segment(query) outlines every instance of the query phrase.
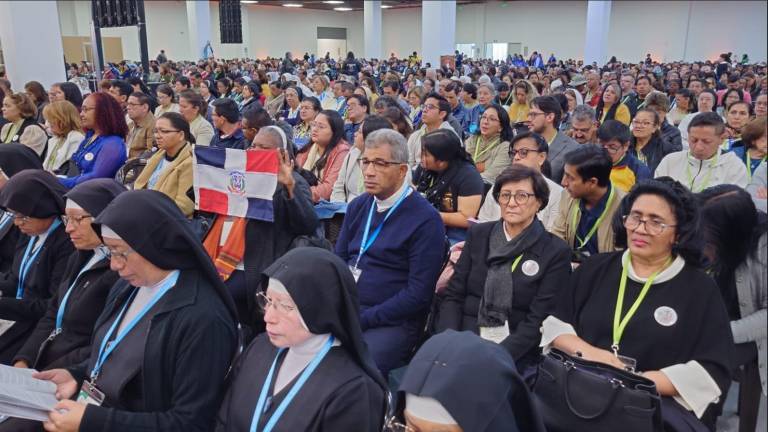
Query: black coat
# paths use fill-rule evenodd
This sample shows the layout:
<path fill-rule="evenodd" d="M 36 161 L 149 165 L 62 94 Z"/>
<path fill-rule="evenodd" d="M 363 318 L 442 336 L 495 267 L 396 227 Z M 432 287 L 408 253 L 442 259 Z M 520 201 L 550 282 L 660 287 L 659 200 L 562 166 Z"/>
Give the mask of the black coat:
<path fill-rule="evenodd" d="M 62 299 L 80 271 L 93 255 L 93 251 L 78 251 L 69 257 L 64 277 L 59 285 L 58 290 L 50 300 L 45 314 L 15 357 L 13 361 L 24 360 L 32 367 L 40 370 L 65 367 L 80 363 L 90 356 L 91 336 L 96 320 L 103 311 L 106 300 L 111 288 L 119 278 L 118 274 L 110 269 L 110 262 L 106 258 L 99 261 L 79 277 L 68 299 L 62 323 L 63 332 L 49 342 L 45 343 L 56 326 L 56 316 Z"/>
<path fill-rule="evenodd" d="M 11 271 L 0 276 L 0 290 L 3 294 L 0 298 L 0 318 L 17 322 L 0 337 L 0 363 L 8 364 L 22 345 L 26 340 L 45 313 L 48 302 L 63 277 L 69 255 L 73 253 L 73 246 L 62 225 L 61 225 L 49 235 L 28 271 L 25 281 L 24 299 L 16 299 L 16 295 L 20 264 L 29 242 L 29 236 L 22 234 L 17 242 L 14 260 Z"/>
<path fill-rule="evenodd" d="M 524 251 L 523 257 L 513 275 L 514 287 L 511 309 L 508 319 L 510 334 L 502 343 L 516 361 L 537 354 L 540 337 L 540 327 L 543 320 L 554 311 L 557 296 L 567 285 L 570 272 L 570 249 L 565 242 L 548 232 L 544 232 L 539 240 L 528 250 Z M 477 321 L 480 303 L 483 294 L 488 267 L 486 262 L 489 251 L 489 238 L 497 221 L 474 225 L 470 228 L 462 254 L 454 268 L 454 272 L 441 301 L 436 323 L 436 331 L 450 330 L 479 332 Z M 539 266 L 538 272 L 531 276 L 525 275 L 522 270 L 523 264 L 530 260 L 537 262 Z"/>
<path fill-rule="evenodd" d="M 114 432 L 154 431 L 171 432 L 210 431 L 222 396 L 225 375 L 231 363 L 237 341 L 233 316 L 211 283 L 198 270 L 182 270 L 176 286 L 167 293 L 152 319 L 144 348 L 144 356 L 140 374 L 133 379 L 140 380 L 143 408 L 140 413 L 90 405 L 86 408 L 79 432 L 109 431 Z M 121 280 L 111 291 L 103 312 L 96 324 L 97 328 L 112 322 L 134 288 Z M 95 362 L 100 341 L 94 341 L 89 359 L 69 370 L 78 381 L 84 380 Z"/>
<path fill-rule="evenodd" d="M 0 273 L 6 273 L 10 271 L 14 258 L 19 237 L 21 234 L 17 227 L 12 223 L 0 232 Z"/>
<path fill-rule="evenodd" d="M 673 144 L 668 141 L 659 133 L 658 133 L 651 137 L 651 140 L 642 148 L 643 158 L 640 158 L 635 146 L 636 145 L 634 137 L 632 139 L 630 145 L 630 152 L 640 160 L 645 159 L 646 164 L 653 175 L 664 156 L 674 152 L 682 150 L 682 148 L 678 148 Z"/>

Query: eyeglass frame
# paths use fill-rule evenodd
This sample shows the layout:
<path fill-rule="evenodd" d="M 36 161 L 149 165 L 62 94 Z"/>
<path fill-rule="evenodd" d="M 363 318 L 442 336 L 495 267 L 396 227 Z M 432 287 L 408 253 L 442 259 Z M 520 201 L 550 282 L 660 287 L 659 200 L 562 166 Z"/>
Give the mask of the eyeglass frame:
<path fill-rule="evenodd" d="M 27 223 L 31 218 L 32 217 L 28 216 L 18 213 L 9 211 L 6 211 L 10 216 L 13 221 L 19 220 L 19 222 L 17 223 L 23 224 Z"/>
<path fill-rule="evenodd" d="M 129 248 L 125 251 L 121 252 L 116 251 L 108 247 L 105 247 L 104 250 L 107 258 L 111 260 L 113 259 L 119 262 L 126 263 L 129 256 L 137 251 Z"/>
<path fill-rule="evenodd" d="M 643 224 L 645 232 L 649 235 L 654 236 L 660 235 L 668 228 L 673 228 L 678 226 L 656 221 L 652 219 L 643 219 L 637 214 L 630 213 L 630 214 L 622 216 L 622 222 L 624 227 L 629 230 L 633 232 L 637 231 Z M 648 224 L 650 222 L 659 225 L 660 229 L 658 233 L 653 233 Z M 637 225 L 633 227 L 628 226 L 627 223 L 632 217 L 637 217 Z"/>
<path fill-rule="evenodd" d="M 374 170 L 380 172 L 385 169 L 394 166 L 404 165 L 406 162 L 389 161 L 377 159 L 371 160 L 366 159 L 361 157 L 356 160 L 362 172 L 367 169 L 367 165 L 373 164 Z"/>
<path fill-rule="evenodd" d="M 510 193 L 510 197 L 505 200 L 502 199 L 502 195 L 508 191 L 499 192 L 497 199 L 500 207 L 504 206 L 508 206 L 510 202 L 514 199 L 514 202 L 519 206 L 523 206 L 529 203 L 531 197 L 536 197 L 536 193 L 531 193 L 520 190 Z M 517 197 L 519 195 L 523 195 L 526 197 L 524 201 L 520 202 Z"/>
<path fill-rule="evenodd" d="M 529 152 L 534 152 L 541 153 L 542 151 L 537 149 L 533 149 L 525 148 L 518 149 L 510 148 L 508 154 L 510 158 L 510 159 L 514 159 L 517 154 L 519 153 L 523 159 L 527 158 Z"/>
<path fill-rule="evenodd" d="M 257 305 L 262 312 L 266 313 L 268 308 L 268 307 L 272 307 L 282 315 L 286 315 L 298 309 L 298 307 L 294 305 L 289 305 L 272 299 L 268 297 L 264 291 L 256 292 L 256 299 Z M 262 306 L 262 301 L 264 303 Z"/>
<path fill-rule="evenodd" d="M 70 217 L 62 214 L 61 219 L 65 227 L 68 226 L 69 222 L 71 221 L 73 222 L 73 226 L 78 227 L 79 227 L 84 219 L 89 218 L 93 218 L 93 216 L 91 215 L 83 215 Z"/>

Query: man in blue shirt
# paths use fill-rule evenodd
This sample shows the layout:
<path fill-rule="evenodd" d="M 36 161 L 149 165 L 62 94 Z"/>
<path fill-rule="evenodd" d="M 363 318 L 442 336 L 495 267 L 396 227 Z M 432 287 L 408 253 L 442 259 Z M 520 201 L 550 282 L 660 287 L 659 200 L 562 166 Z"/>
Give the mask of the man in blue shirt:
<path fill-rule="evenodd" d="M 345 138 L 351 146 L 354 142 L 354 136 L 365 118 L 369 109 L 369 102 L 367 98 L 361 95 L 353 94 L 347 99 L 346 104 L 347 119 L 344 126 Z"/>
<path fill-rule="evenodd" d="M 240 113 L 238 105 L 233 99 L 227 98 L 222 98 L 215 100 L 212 104 L 213 108 L 212 113 L 212 122 L 215 129 L 215 133 L 210 145 L 214 147 L 239 149 L 243 150 L 249 148 L 250 144 L 245 138 L 239 124 L 240 118 Z"/>
<path fill-rule="evenodd" d="M 462 128 L 465 132 L 468 128 L 467 122 L 468 120 L 468 112 L 464 107 L 459 98 L 462 89 L 462 85 L 460 82 L 452 81 L 443 88 L 443 95 L 449 103 L 451 107 L 451 115 L 458 121 Z"/>
<path fill-rule="evenodd" d="M 365 192 L 349 204 L 336 247 L 336 254 L 347 262 L 357 282 L 360 311 L 360 323 L 371 354 L 382 373 L 387 376 L 390 371 L 405 365 L 412 350 L 419 338 L 431 303 L 436 283 L 445 255 L 445 229 L 439 214 L 406 180 L 408 172 L 408 151 L 405 138 L 394 130 L 384 129 L 371 133 L 366 139 L 364 152 L 359 160 L 364 180 Z"/>

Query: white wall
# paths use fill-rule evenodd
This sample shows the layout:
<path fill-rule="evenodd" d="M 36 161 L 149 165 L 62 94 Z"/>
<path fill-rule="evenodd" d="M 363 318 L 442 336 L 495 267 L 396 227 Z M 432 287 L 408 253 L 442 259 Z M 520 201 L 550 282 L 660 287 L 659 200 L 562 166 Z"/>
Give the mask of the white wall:
<path fill-rule="evenodd" d="M 613 1 L 607 51 L 621 60 L 638 61 L 650 52 L 655 59 L 667 61 L 674 60 L 715 59 L 720 52 L 748 53 L 753 62 L 767 59 L 767 3 L 763 1 L 669 1 L 663 2 Z M 496 42 L 520 43 L 531 52 L 555 53 L 558 58 L 583 58 L 587 6 L 585 1 L 516 1 L 507 3 L 493 2 L 458 6 L 456 16 L 456 43 L 476 43 L 482 55 L 485 43 Z M 217 57 L 243 57 L 247 45 L 249 57 L 282 56 L 287 50 L 297 55 L 317 50 L 316 30 L 318 26 L 347 28 L 347 47 L 359 56 L 363 54 L 363 11 L 344 12 L 297 9 L 260 5 L 244 5 L 244 45 L 219 44 L 218 3 L 211 1 L 211 41 Z M 183 0 L 145 1 L 150 58 L 154 57 L 162 47 L 172 59 L 191 59 L 185 7 Z M 382 56 L 387 57 L 393 52 L 400 58 L 421 49 L 421 8 L 382 10 Z M 59 0 L 59 13 L 63 35 L 89 36 L 90 2 Z M 103 29 L 103 36 L 122 36 L 124 55 L 130 59 L 139 59 L 139 52 L 136 28 Z M 690 8 L 690 26 L 686 45 L 686 29 Z"/>

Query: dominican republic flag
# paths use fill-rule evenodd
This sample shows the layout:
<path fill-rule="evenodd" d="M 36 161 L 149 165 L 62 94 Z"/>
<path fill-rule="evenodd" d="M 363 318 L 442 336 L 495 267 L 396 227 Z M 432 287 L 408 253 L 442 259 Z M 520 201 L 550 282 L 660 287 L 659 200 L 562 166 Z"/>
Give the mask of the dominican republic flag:
<path fill-rule="evenodd" d="M 228 216 L 247 218 L 273 222 L 273 205 L 272 198 L 276 189 L 279 164 L 277 150 L 242 150 L 195 146 L 194 153 L 193 186 L 196 198 L 196 209 Z"/>

